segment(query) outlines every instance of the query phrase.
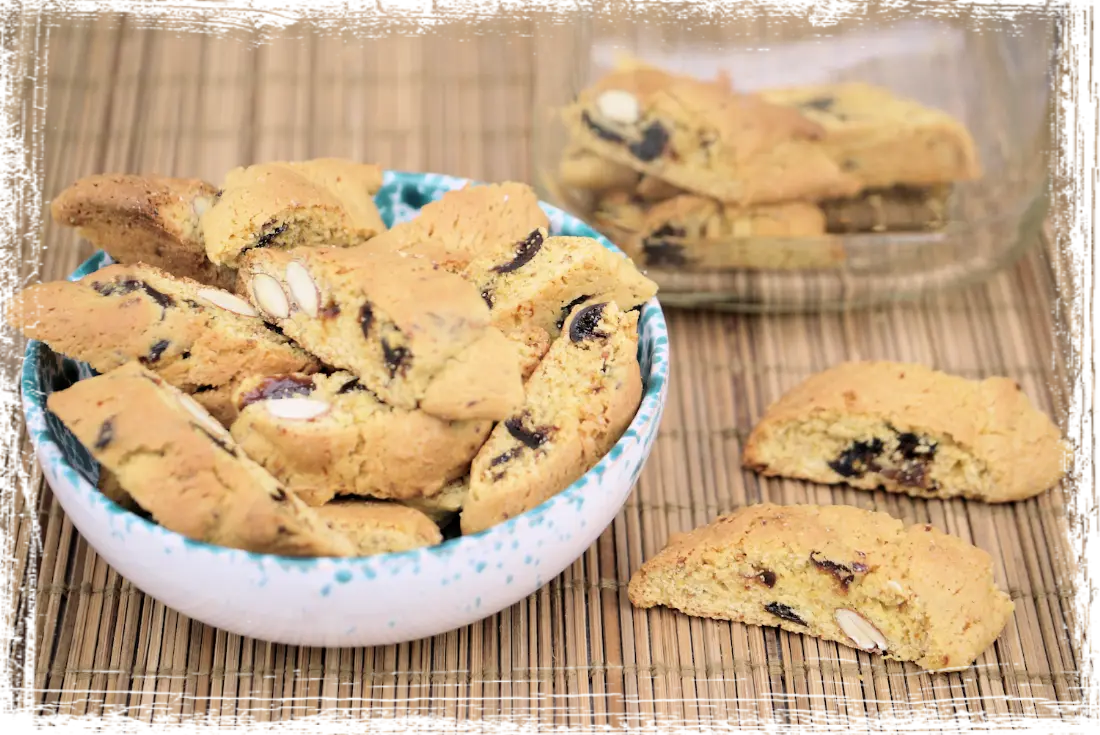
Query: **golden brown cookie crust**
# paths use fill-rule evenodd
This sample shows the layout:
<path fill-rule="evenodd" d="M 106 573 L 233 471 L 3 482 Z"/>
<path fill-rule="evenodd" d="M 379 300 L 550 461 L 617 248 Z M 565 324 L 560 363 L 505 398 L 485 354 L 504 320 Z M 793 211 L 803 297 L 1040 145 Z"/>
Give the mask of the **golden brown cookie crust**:
<path fill-rule="evenodd" d="M 442 536 L 438 527 L 428 516 L 413 508 L 393 503 L 358 500 L 338 500 L 315 509 L 316 514 L 334 530 L 350 539 L 356 547 L 356 555 L 363 556 L 405 551 L 436 545 L 442 542 Z"/>

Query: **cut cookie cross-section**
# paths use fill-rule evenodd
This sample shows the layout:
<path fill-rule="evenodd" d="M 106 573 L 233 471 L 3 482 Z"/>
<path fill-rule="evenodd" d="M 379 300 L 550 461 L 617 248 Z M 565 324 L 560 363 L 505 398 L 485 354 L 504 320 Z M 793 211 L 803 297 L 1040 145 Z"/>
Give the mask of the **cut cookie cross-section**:
<path fill-rule="evenodd" d="M 208 257 L 215 263 L 236 267 L 243 253 L 256 248 L 286 249 L 301 246 L 347 247 L 360 244 L 386 229 L 372 198 L 382 185 L 382 170 L 377 166 L 336 159 L 318 159 L 309 161 L 266 163 L 232 170 L 226 176 L 220 197 L 201 217 Z"/>
<path fill-rule="evenodd" d="M 356 555 L 363 556 L 405 551 L 436 545 L 442 542 L 442 536 L 438 527 L 428 516 L 413 508 L 386 502 L 375 502 L 355 499 L 351 500 L 338 500 L 315 509 L 316 514 L 335 531 L 349 538 L 356 547 Z"/>
<path fill-rule="evenodd" d="M 749 436 L 744 452 L 743 465 L 766 475 L 791 477 L 829 484 L 846 483 L 859 489 L 883 489 L 925 498 L 962 497 L 994 503 L 1020 500 L 1045 492 L 1062 478 L 1069 453 L 1059 431 L 1046 415 L 1033 406 L 1016 381 L 998 376 L 975 382 L 916 364 L 869 361 L 844 363 L 810 377 L 771 406 Z"/>
<path fill-rule="evenodd" d="M 51 205 L 52 219 L 62 225 L 76 228 L 78 234 L 109 254 L 117 262 L 126 264 L 143 263 L 161 268 L 169 274 L 225 289 L 233 289 L 236 275 L 234 269 L 213 264 L 207 256 L 200 220 L 203 214 L 212 207 L 218 196 L 216 186 L 200 180 L 147 175 L 101 174 L 80 179 L 56 196 Z"/>
<path fill-rule="evenodd" d="M 309 508 L 242 452 L 228 432 L 195 402 L 134 361 L 102 375 L 87 379 L 49 396 L 47 405 L 103 466 L 116 477 L 120 486 L 162 526 L 197 541 L 256 552 L 303 556 L 352 556 L 356 551 L 350 540 L 332 529 Z"/>
<path fill-rule="evenodd" d="M 560 492 L 590 469 L 609 451 L 633 418 L 641 400 L 642 385 L 637 355 L 637 312 L 623 312 L 614 302 L 601 302 L 575 307 L 565 322 L 565 328 L 527 383 L 527 398 L 521 409 L 497 426 L 472 462 L 469 493 L 462 510 L 461 523 L 463 534 L 478 532 L 525 512 Z"/>
<path fill-rule="evenodd" d="M 1013 602 L 995 585 L 991 558 L 986 552 L 926 524 L 908 527 L 886 514 L 847 506 L 779 505 L 764 504 L 746 507 L 691 532 L 674 536 L 664 550 L 643 564 L 630 581 L 628 592 L 631 602 L 638 607 L 668 606 L 690 615 L 782 628 L 791 632 L 815 636 L 897 660 L 913 662 L 930 671 L 965 669 L 996 640 L 1014 610 Z"/>
<path fill-rule="evenodd" d="M 409 410 L 419 408 L 434 416 L 453 420 L 506 418 L 522 401 L 523 392 L 519 348 L 490 323 L 489 310 L 471 283 L 438 267 L 424 257 L 368 248 L 304 248 L 288 251 L 255 248 L 244 257 L 238 289 L 271 323 L 328 364 L 352 372 L 386 404 Z"/>
<path fill-rule="evenodd" d="M 18 294 L 6 310 L 7 320 L 28 337 L 41 340 L 58 352 L 90 364 L 96 370 L 103 373 L 135 359 L 193 397 L 225 424 L 236 414 L 229 400 L 232 388 L 241 378 L 263 372 L 313 372 L 321 366 L 315 358 L 267 326 L 248 302 L 234 294 L 186 279 L 175 278 L 154 267 L 142 264 L 125 265 L 117 264 L 100 269 L 75 282 L 61 281 L 33 285 Z"/>
<path fill-rule="evenodd" d="M 322 505 L 338 495 L 367 496 L 382 499 L 402 499 L 435 496 L 447 483 L 466 474 L 470 463 L 492 428 L 491 422 L 482 420 L 448 421 L 417 411 L 386 405 L 351 373 L 337 372 L 330 375 L 306 375 L 298 374 L 257 376 L 240 384 L 235 396 L 239 415 L 230 430 L 244 451 L 309 505 Z"/>

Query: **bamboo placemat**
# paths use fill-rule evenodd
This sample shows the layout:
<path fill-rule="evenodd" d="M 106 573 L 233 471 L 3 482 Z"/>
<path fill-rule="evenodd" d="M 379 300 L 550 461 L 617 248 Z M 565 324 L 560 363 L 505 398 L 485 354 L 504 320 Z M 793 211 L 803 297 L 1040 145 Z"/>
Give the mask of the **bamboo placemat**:
<path fill-rule="evenodd" d="M 762 316 L 669 312 L 673 362 L 669 401 L 656 447 L 632 497 L 612 525 L 579 560 L 530 598 L 484 621 L 431 639 L 374 649 L 298 648 L 241 638 L 187 619 L 142 594 L 113 570 L 78 536 L 43 481 L 25 437 L 23 462 L 32 476 L 28 501 L 18 492 L 11 534 L 17 583 L 38 591 L 31 649 L 33 704 L 42 713 L 101 714 L 122 711 L 142 720 L 192 718 L 282 720 L 331 711 L 369 719 L 431 714 L 448 720 L 522 718 L 581 728 L 654 722 L 806 723 L 824 718 L 932 713 L 946 718 L 1007 715 L 1056 717 L 1077 696 L 1079 662 L 1072 647 L 1072 579 L 1064 489 L 1010 506 L 931 501 L 761 478 L 739 468 L 741 443 L 768 403 L 808 374 L 848 358 L 917 360 L 971 378 L 1000 374 L 1015 378 L 1038 405 L 1064 423 L 1068 399 L 1067 369 L 1057 331 L 1054 273 L 1063 267 L 1045 241 L 1008 272 L 965 292 L 848 314 Z M 217 180 L 232 166 L 268 159 L 344 156 L 406 170 L 432 170 L 490 180 L 529 180 L 532 80 L 551 59 L 534 57 L 533 28 L 473 38 L 457 29 L 418 37 L 362 40 L 322 37 L 296 27 L 257 46 L 245 31 L 220 37 L 138 27 L 130 20 L 110 17 L 87 21 L 56 21 L 49 30 L 43 195 L 47 199 L 79 176 L 106 171 L 149 171 Z M 883 510 L 907 522 L 931 522 L 988 550 L 1018 610 L 996 645 L 965 672 L 936 676 L 814 638 L 630 607 L 624 589 L 631 573 L 669 538 L 741 505 L 761 501 L 845 503 Z M 23 262 L 25 278 L 62 279 L 91 253 L 90 246 L 52 224 L 44 225 L 44 250 Z M 29 596 L 16 590 L 10 615 L 25 615 Z"/>

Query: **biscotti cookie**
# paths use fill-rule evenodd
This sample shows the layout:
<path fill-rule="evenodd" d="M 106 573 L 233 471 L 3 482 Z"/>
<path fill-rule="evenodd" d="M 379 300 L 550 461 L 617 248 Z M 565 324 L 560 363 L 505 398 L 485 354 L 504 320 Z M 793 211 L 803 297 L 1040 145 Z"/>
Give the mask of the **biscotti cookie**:
<path fill-rule="evenodd" d="M 162 269 L 170 274 L 225 289 L 233 289 L 236 275 L 233 269 L 216 265 L 208 259 L 199 218 L 213 203 L 217 196 L 216 186 L 200 180 L 146 175 L 107 174 L 90 176 L 77 181 L 58 195 L 51 204 L 52 219 L 59 224 L 76 228 L 77 234 L 108 253 L 115 261 L 126 264 L 142 262 Z"/>
<path fill-rule="evenodd" d="M 528 382 L 526 400 L 521 410 L 494 428 L 490 438 L 474 458 L 470 474 L 470 490 L 460 515 L 463 534 L 476 533 L 536 507 L 582 476 L 608 452 L 632 420 L 641 400 L 642 384 L 637 356 L 637 312 L 623 312 L 613 301 L 579 304 L 569 315 L 562 332 Z"/>
<path fill-rule="evenodd" d="M 603 228 L 610 220 L 619 231 L 623 249 L 640 265 L 645 267 L 687 269 L 755 268 L 824 268 L 838 265 L 846 256 L 840 241 L 825 236 L 825 216 L 820 207 L 806 201 L 748 207 L 723 204 L 714 199 L 695 195 L 680 195 L 646 208 L 628 195 L 618 193 L 603 197 L 594 221 Z M 775 241 L 784 238 L 815 238 L 814 242 L 785 243 Z"/>
<path fill-rule="evenodd" d="M 720 84 L 669 74 L 653 68 L 629 68 L 614 71 L 579 93 L 577 100 L 562 111 L 572 140 L 603 158 L 663 180 L 685 190 L 744 205 L 801 199 L 817 199 L 852 195 L 860 189 L 860 181 L 843 171 L 820 144 L 826 130 L 793 108 L 772 104 L 757 95 L 735 94 Z"/>
<path fill-rule="evenodd" d="M 440 199 L 426 204 L 412 220 L 398 224 L 371 242 L 370 246 L 424 256 L 451 272 L 459 272 L 474 259 L 487 252 L 499 250 L 501 246 L 523 240 L 533 230 L 550 227 L 548 217 L 539 205 L 537 196 L 530 186 L 513 182 L 499 184 L 471 184 L 461 189 L 447 192 Z"/>
<path fill-rule="evenodd" d="M 394 499 L 436 495 L 445 484 L 466 474 L 473 458 L 493 428 L 490 421 L 448 421 L 417 411 L 388 406 L 349 373 L 339 372 L 329 375 L 270 375 L 243 381 L 234 397 L 239 414 L 230 431 L 243 450 L 307 504 L 319 506 L 342 494 Z"/>
<path fill-rule="evenodd" d="M 201 221 L 208 258 L 215 263 L 236 268 L 242 253 L 254 248 L 291 248 L 299 246 L 345 247 L 362 243 L 386 229 L 372 198 L 382 185 L 382 170 L 376 166 L 335 159 L 319 159 L 310 161 L 266 163 L 232 170 L 227 174 L 218 198 L 202 215 Z"/>
<path fill-rule="evenodd" d="M 761 91 L 761 97 L 769 102 L 796 111 L 819 124 L 827 131 L 821 144 L 843 170 L 860 181 L 864 187 L 889 187 L 897 184 L 924 185 L 978 179 L 982 173 L 973 140 L 964 126 L 946 113 L 898 96 L 886 88 L 854 82 Z"/>
<path fill-rule="evenodd" d="M 946 224 L 948 200 L 952 187 L 948 183 L 924 187 L 897 186 L 885 189 L 871 189 L 856 197 L 828 200 L 820 202 L 826 218 L 826 230 L 832 233 L 851 233 L 930 230 L 940 229 Z"/>
<path fill-rule="evenodd" d="M 549 236 L 541 228 L 530 233 L 523 239 L 476 259 L 462 273 L 474 284 L 491 311 L 493 323 L 506 332 L 523 328 L 535 327 L 557 337 L 567 315 L 576 304 L 586 300 L 613 301 L 626 311 L 647 301 L 657 292 L 657 285 L 640 273 L 630 259 L 607 249 L 596 238 Z"/>
<path fill-rule="evenodd" d="M 450 523 L 462 509 L 469 494 L 469 477 L 463 477 L 449 483 L 437 494 L 430 496 L 408 498 L 394 501 L 415 509 L 423 513 L 439 526 L 443 527 Z"/>
<path fill-rule="evenodd" d="M 426 515 L 412 508 L 393 503 L 356 500 L 339 500 L 315 509 L 316 514 L 333 529 L 349 539 L 356 546 L 356 555 L 363 556 L 405 551 L 436 545 L 442 542 L 442 535 L 437 525 Z"/>
<path fill-rule="evenodd" d="M 927 498 L 962 497 L 996 503 L 1025 499 L 1046 491 L 1061 479 L 1068 451 L 1056 427 L 1047 416 L 1035 408 L 1015 381 L 998 376 L 975 382 L 918 365 L 887 362 L 848 362 L 812 376 L 770 406 L 749 437 L 744 450 L 744 466 L 767 475 L 791 477 L 829 484 L 842 482 L 861 489 L 882 489 Z"/>
<path fill-rule="evenodd" d="M 33 285 L 17 295 L 6 311 L 8 321 L 30 338 L 41 340 L 57 352 L 89 364 L 100 373 L 136 359 L 200 402 L 223 423 L 231 421 L 235 413 L 228 399 L 232 386 L 243 377 L 268 372 L 314 371 L 320 367 L 317 359 L 267 327 L 248 303 L 233 294 L 186 279 L 172 277 L 152 266 L 113 264 L 73 282 L 63 281 Z"/>
<path fill-rule="evenodd" d="M 995 584 L 989 554 L 929 525 L 906 526 L 889 515 L 846 506 L 780 506 L 768 504 L 746 507 L 691 532 L 673 537 L 666 548 L 639 568 L 629 583 L 628 593 L 632 604 L 644 608 L 664 605 L 691 615 L 781 628 L 826 639 L 900 661 L 911 661 L 931 672 L 965 669 L 998 638 L 1015 606 Z"/>
<path fill-rule="evenodd" d="M 465 279 L 433 265 L 427 258 L 370 248 L 302 248 L 293 250 L 253 249 L 244 257 L 237 288 L 273 323 L 290 337 L 330 365 L 350 371 L 386 403 L 407 410 L 418 408 L 432 415 L 453 420 L 507 418 L 523 401 L 519 348 L 490 323 L 490 311 L 475 288 Z"/>
<path fill-rule="evenodd" d="M 349 556 L 355 551 L 349 539 L 329 528 L 316 514 L 240 450 L 228 432 L 191 399 L 134 361 L 102 375 L 81 381 L 48 397 L 47 406 L 102 465 L 117 477 L 119 485 L 162 526 L 197 541 L 257 552 L 304 556 Z"/>

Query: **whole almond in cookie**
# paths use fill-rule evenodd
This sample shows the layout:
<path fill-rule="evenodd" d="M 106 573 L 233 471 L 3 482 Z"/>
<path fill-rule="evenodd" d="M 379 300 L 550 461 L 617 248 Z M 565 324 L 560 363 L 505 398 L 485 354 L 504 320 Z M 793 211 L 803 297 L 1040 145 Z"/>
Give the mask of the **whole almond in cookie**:
<path fill-rule="evenodd" d="M 694 616 L 776 627 L 829 640 L 900 661 L 911 661 L 932 672 L 965 669 L 996 640 L 1013 612 L 1014 604 L 995 584 L 991 557 L 986 552 L 926 524 L 907 527 L 888 515 L 847 506 L 779 505 L 763 504 L 739 509 L 689 533 L 675 535 L 661 552 L 644 563 L 631 579 L 628 592 L 632 604 L 644 608 L 663 605 Z"/>
<path fill-rule="evenodd" d="M 998 376 L 975 382 L 915 364 L 887 362 L 849 362 L 811 376 L 769 407 L 746 441 L 743 465 L 765 475 L 791 477 L 829 484 L 846 483 L 856 488 L 872 490 L 879 488 L 925 498 L 963 497 L 992 503 L 1015 501 L 1035 496 L 1054 486 L 1063 476 L 1069 451 L 1052 420 L 1035 408 L 1015 381 Z"/>

